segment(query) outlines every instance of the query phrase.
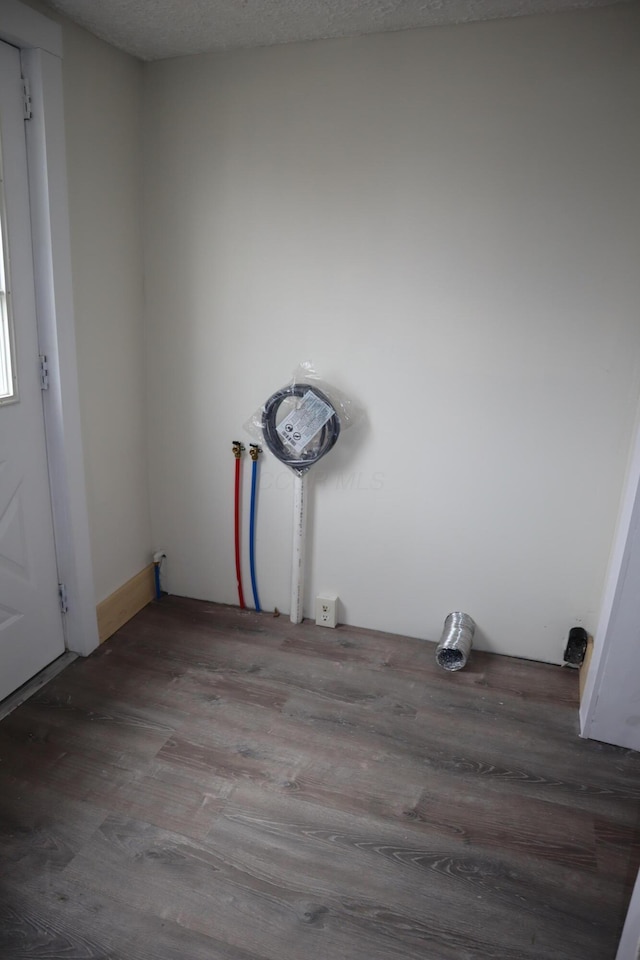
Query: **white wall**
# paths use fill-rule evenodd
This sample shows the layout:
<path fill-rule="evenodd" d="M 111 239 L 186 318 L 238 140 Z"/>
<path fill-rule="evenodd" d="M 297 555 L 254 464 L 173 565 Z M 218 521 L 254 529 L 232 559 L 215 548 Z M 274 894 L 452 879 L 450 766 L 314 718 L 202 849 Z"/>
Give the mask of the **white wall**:
<path fill-rule="evenodd" d="M 64 68 L 74 289 L 82 415 L 96 599 L 102 599 L 151 561 L 151 547 L 147 467 L 140 174 L 141 63 L 70 25 L 64 32 Z"/>
<path fill-rule="evenodd" d="M 63 25 L 63 66 L 73 283 L 82 427 L 96 603 L 102 600 L 151 561 L 152 548 L 148 497 L 141 215 L 141 113 L 142 63 L 99 40 L 37 3 L 30 4 Z"/>
<path fill-rule="evenodd" d="M 178 593 L 236 603 L 231 516 L 233 463 L 229 445 L 253 410 L 289 377 L 298 360 L 312 358 L 326 379 L 352 394 L 367 410 L 367 426 L 346 435 L 315 476 L 306 614 L 319 590 L 339 593 L 346 622 L 436 639 L 446 612 L 467 610 L 479 624 L 479 647 L 557 662 L 570 625 L 595 626 L 640 386 L 639 141 L 640 21 L 637 8 L 617 8 L 164 61 L 145 66 L 145 234 L 153 536 L 168 553 L 168 587 Z M 291 515 L 291 477 L 266 456 L 260 502 L 258 564 L 263 605 L 288 610 Z"/>

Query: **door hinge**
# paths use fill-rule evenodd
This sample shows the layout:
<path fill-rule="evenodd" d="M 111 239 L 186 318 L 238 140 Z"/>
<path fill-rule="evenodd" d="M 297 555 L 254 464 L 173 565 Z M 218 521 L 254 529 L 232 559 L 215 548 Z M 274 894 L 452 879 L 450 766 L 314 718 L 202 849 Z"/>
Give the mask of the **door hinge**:
<path fill-rule="evenodd" d="M 49 390 L 49 369 L 47 356 L 43 354 L 39 356 L 40 385 L 42 390 Z"/>
<path fill-rule="evenodd" d="M 66 585 L 63 583 L 58 583 L 58 590 L 60 605 L 61 612 L 65 615 L 68 611 L 68 598 Z"/>
<path fill-rule="evenodd" d="M 23 104 L 23 116 L 26 121 L 32 119 L 32 102 L 30 84 L 29 79 L 23 79 L 22 82 Z"/>

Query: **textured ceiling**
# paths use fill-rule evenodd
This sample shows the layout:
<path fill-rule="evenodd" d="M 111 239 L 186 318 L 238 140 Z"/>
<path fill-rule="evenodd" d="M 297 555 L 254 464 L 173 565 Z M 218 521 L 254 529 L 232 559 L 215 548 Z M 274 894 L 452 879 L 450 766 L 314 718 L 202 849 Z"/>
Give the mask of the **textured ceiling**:
<path fill-rule="evenodd" d="M 632 0 L 45 0 L 48 4 L 102 39 L 146 61 L 233 48 L 271 45 L 296 41 L 359 35 L 420 27 L 526 15 L 608 5 Z"/>

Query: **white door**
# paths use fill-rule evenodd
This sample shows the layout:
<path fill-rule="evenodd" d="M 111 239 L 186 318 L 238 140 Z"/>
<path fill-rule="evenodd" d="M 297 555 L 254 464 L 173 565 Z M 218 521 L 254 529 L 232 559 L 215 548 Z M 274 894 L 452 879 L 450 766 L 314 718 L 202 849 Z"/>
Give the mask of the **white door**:
<path fill-rule="evenodd" d="M 0 277 L 0 701 L 65 651 L 60 605 L 48 475 L 38 353 L 21 76 L 19 51 L 0 41 L 0 142 L 2 263 Z"/>

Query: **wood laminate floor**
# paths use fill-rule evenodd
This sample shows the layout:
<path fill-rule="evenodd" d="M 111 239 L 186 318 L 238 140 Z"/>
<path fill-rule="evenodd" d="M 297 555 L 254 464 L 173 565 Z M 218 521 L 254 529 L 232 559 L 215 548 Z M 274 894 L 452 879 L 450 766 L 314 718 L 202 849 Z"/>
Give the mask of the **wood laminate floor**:
<path fill-rule="evenodd" d="M 335 631 L 201 602 L 168 598 L 147 608 L 88 659 L 78 660 L 0 723 L 0 957 L 4 960 L 409 960 L 613 960 L 640 856 L 640 754 L 577 738 L 577 674 L 560 668 L 475 652 L 467 669 L 454 675 L 436 669 L 432 643 L 344 627 Z"/>

